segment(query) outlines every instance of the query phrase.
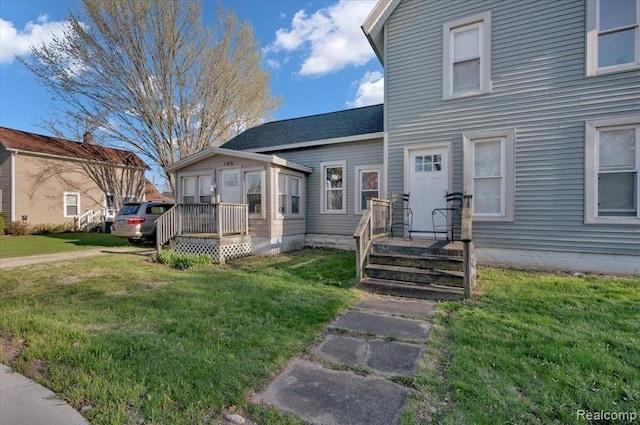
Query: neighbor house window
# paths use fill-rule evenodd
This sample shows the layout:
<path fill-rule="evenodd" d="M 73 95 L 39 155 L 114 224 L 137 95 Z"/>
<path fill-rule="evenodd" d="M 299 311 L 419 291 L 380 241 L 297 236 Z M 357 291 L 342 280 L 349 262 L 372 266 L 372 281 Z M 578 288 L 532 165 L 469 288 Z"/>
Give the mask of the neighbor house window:
<path fill-rule="evenodd" d="M 263 172 L 260 171 L 245 172 L 246 196 L 246 202 L 249 207 L 249 214 L 254 214 L 258 215 L 262 213 L 262 180 Z"/>
<path fill-rule="evenodd" d="M 453 98 L 490 92 L 491 48 L 491 13 L 484 13 L 443 25 L 443 98 Z"/>
<path fill-rule="evenodd" d="M 321 167 L 322 173 L 321 175 L 322 213 L 346 213 L 346 161 L 332 163 L 321 163 Z"/>
<path fill-rule="evenodd" d="M 278 206 L 277 210 L 280 215 L 297 215 L 301 214 L 301 178 L 295 176 L 278 173 Z"/>
<path fill-rule="evenodd" d="M 356 212 L 359 213 L 367 209 L 367 200 L 380 197 L 381 166 L 374 167 L 356 167 L 356 180 L 357 188 L 356 186 L 357 199 Z"/>
<path fill-rule="evenodd" d="M 71 192 L 64 192 L 63 197 L 63 201 L 64 217 L 75 217 L 79 215 L 80 209 L 80 194 Z"/>
<path fill-rule="evenodd" d="M 591 76 L 603 73 L 616 72 L 640 67 L 640 42 L 639 21 L 640 0 L 591 0 L 586 2 L 587 6 L 587 75 Z"/>
<path fill-rule="evenodd" d="M 514 197 L 514 168 L 515 130 L 509 129 L 464 134 L 464 190 L 472 194 L 472 210 L 473 218 L 480 220 L 513 221 Z"/>
<path fill-rule="evenodd" d="M 640 179 L 639 175 L 640 161 L 640 116 L 587 122 L 585 134 L 585 222 L 590 223 L 603 223 L 640 224 Z"/>

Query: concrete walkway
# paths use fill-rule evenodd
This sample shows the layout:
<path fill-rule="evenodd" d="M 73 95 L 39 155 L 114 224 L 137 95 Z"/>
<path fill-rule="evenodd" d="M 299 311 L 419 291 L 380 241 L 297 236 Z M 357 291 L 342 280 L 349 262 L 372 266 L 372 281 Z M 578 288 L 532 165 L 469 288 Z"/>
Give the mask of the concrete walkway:
<path fill-rule="evenodd" d="M 397 425 L 410 393 L 410 389 L 392 382 L 389 378 L 396 376 L 406 377 L 413 376 L 422 357 L 436 303 L 428 301 L 380 297 L 363 299 L 330 325 L 324 341 L 310 351 L 317 357 L 312 360 L 298 358 L 291 362 L 264 390 L 253 397 L 253 402 L 271 405 L 286 413 L 292 413 L 313 425 Z"/>
<path fill-rule="evenodd" d="M 9 367 L 0 364 L 0 425 L 85 425 L 90 424 L 80 414 L 64 401 L 60 399 L 51 391 L 31 380 L 17 373 L 12 373 Z"/>
<path fill-rule="evenodd" d="M 4 258 L 0 259 L 0 269 L 6 269 L 22 267 L 37 264 L 42 264 L 73 260 L 79 258 L 110 254 L 135 253 L 148 253 L 153 251 L 149 248 L 145 248 L 130 246 L 114 247 L 74 251 L 33 256 L 9 258 Z M 0 425 L 5 425 L 1 423 Z"/>

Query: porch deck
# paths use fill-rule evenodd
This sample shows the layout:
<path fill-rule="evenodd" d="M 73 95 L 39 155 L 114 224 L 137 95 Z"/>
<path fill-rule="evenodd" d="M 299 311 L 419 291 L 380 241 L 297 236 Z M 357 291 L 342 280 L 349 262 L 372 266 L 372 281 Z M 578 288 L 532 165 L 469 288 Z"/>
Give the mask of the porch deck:
<path fill-rule="evenodd" d="M 427 251 L 431 252 L 435 255 L 439 255 L 462 256 L 463 250 L 463 243 L 460 241 L 452 241 L 417 238 L 415 237 L 411 240 L 400 238 L 383 237 L 374 239 L 373 245 L 380 249 L 391 250 L 397 249 L 408 253 L 412 250 L 423 252 Z"/>

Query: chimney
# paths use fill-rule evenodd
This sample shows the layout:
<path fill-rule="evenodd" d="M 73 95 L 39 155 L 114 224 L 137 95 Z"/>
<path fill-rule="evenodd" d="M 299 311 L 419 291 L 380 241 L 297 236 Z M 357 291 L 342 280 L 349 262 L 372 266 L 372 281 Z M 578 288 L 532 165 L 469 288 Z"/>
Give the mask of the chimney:
<path fill-rule="evenodd" d="M 85 132 L 83 135 L 83 143 L 90 144 L 94 143 L 93 142 L 93 137 L 91 132 Z"/>

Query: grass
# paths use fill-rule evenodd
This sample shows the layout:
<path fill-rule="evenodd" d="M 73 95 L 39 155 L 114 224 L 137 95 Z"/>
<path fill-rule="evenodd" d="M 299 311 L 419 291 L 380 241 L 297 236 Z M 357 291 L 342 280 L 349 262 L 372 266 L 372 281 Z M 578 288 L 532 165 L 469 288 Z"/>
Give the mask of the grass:
<path fill-rule="evenodd" d="M 195 270 L 177 271 L 135 255 L 111 255 L 78 260 L 69 263 L 0 271 L 0 346 L 4 361 L 18 371 L 36 379 L 68 401 L 94 424 L 213 424 L 224 409 L 235 408 L 250 412 L 262 423 L 298 423 L 296 419 L 278 414 L 271 409 L 248 405 L 248 394 L 253 388 L 258 390 L 292 358 L 316 342 L 326 324 L 336 317 L 357 295 L 353 289 L 354 257 L 352 253 L 307 250 L 298 253 L 267 258 L 252 258 L 236 261 L 224 266 L 206 266 Z"/>
<path fill-rule="evenodd" d="M 109 234 L 99 233 L 88 233 L 81 232 L 77 233 L 67 233 L 43 235 L 13 236 L 0 236 L 0 258 L 8 258 L 56 253 L 107 247 L 128 246 L 128 241 L 123 238 L 119 238 Z"/>
<path fill-rule="evenodd" d="M 443 424 L 543 424 L 627 423 L 613 420 L 588 421 L 577 412 L 640 412 L 640 279 L 593 276 L 575 276 L 481 269 L 479 276 L 479 294 L 472 301 L 463 303 L 443 303 L 439 307 L 420 374 L 413 381 L 418 391 L 403 418 L 402 424 L 434 423 Z"/>

